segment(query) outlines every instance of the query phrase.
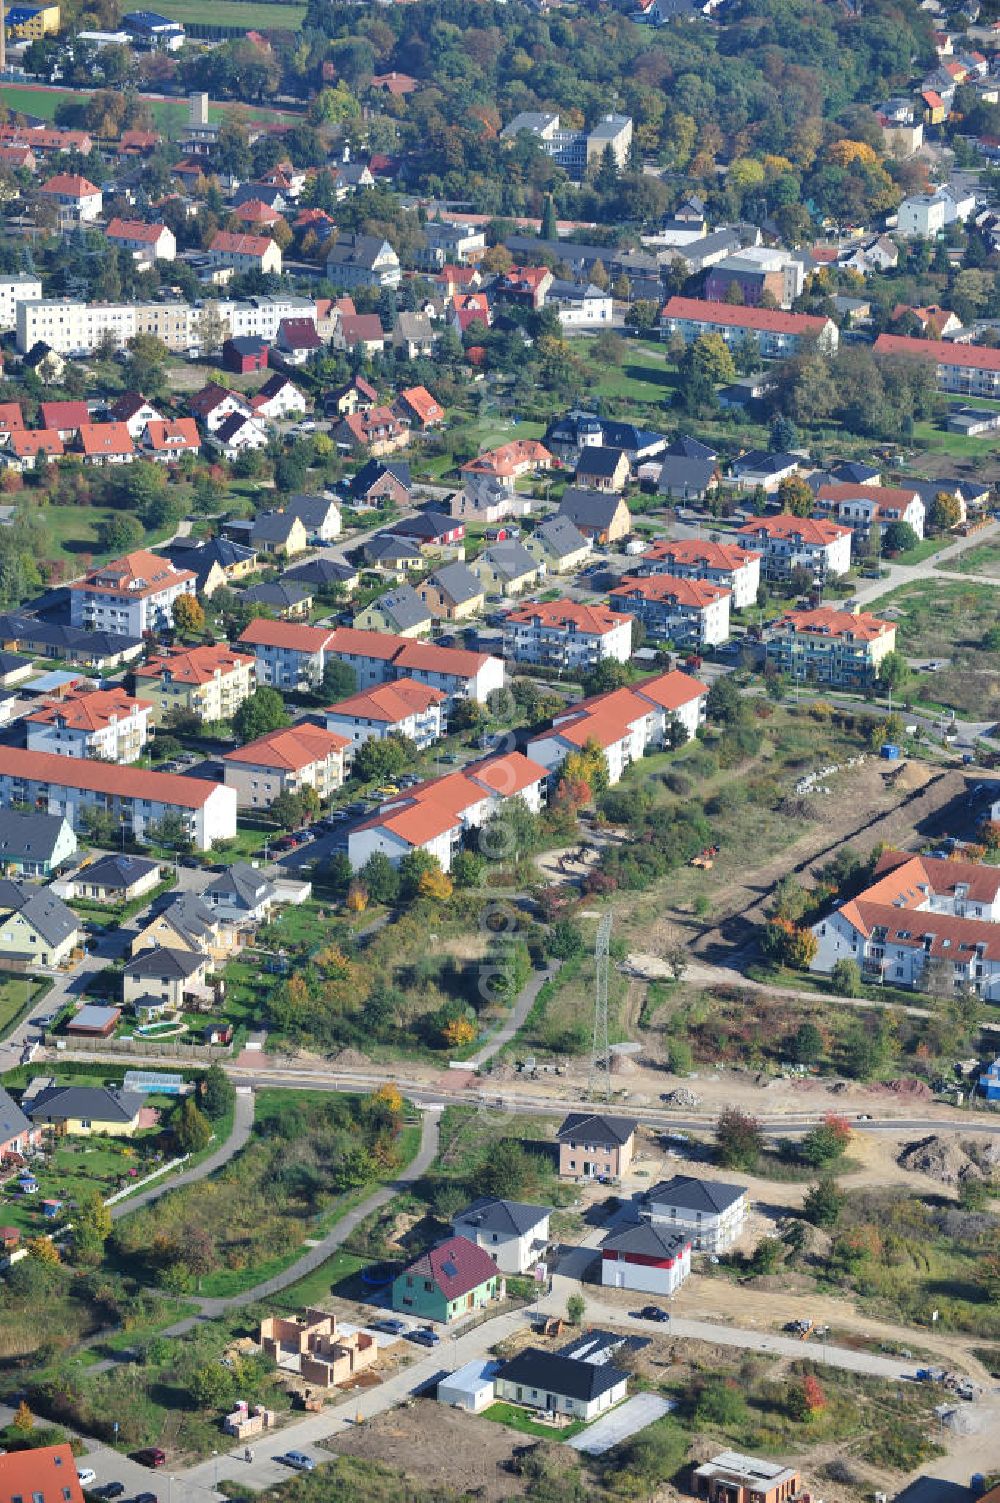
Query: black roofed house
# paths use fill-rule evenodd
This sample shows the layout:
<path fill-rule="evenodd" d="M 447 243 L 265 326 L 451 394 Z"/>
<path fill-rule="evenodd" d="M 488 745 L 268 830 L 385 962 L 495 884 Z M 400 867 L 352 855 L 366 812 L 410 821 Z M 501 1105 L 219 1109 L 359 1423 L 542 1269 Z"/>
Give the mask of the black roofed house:
<path fill-rule="evenodd" d="M 41 1136 L 41 1128 L 33 1125 L 23 1111 L 13 1100 L 4 1088 L 0 1086 L 0 1166 L 15 1155 L 23 1155 L 28 1148 L 38 1143 Z"/>
<path fill-rule="evenodd" d="M 587 445 L 581 451 L 575 474 L 575 480 L 580 485 L 586 485 L 598 490 L 610 492 L 620 492 L 627 482 L 630 474 L 630 467 L 627 455 L 622 450 L 608 447 Z"/>
<path fill-rule="evenodd" d="M 286 571 L 283 577 L 288 581 L 296 581 L 308 586 L 318 595 L 334 593 L 341 589 L 348 594 L 357 587 L 360 577 L 358 569 L 346 561 L 324 557 L 317 557 Z"/>
<path fill-rule="evenodd" d="M 127 903 L 153 890 L 160 882 L 160 864 L 155 860 L 132 855 L 111 853 L 83 866 L 71 876 L 54 884 L 53 889 L 65 897 L 101 903 Z"/>
<path fill-rule="evenodd" d="M 167 1007 L 177 1010 L 182 1008 L 187 998 L 203 994 L 209 962 L 208 955 L 193 951 L 154 947 L 140 951 L 126 963 L 123 974 L 123 1003 L 152 1012 Z"/>
<path fill-rule="evenodd" d="M 372 567 L 398 574 L 408 570 L 420 568 L 426 562 L 418 541 L 392 533 L 379 533 L 365 541 L 362 549 L 365 562 Z"/>
<path fill-rule="evenodd" d="M 411 585 L 405 583 L 374 600 L 354 617 L 353 625 L 356 629 L 380 632 L 411 638 L 427 634 L 432 629 L 433 619 L 430 608 Z"/>
<path fill-rule="evenodd" d="M 747 1190 L 744 1186 L 686 1175 L 677 1175 L 654 1186 L 644 1194 L 641 1215 L 660 1231 L 678 1232 L 690 1238 L 695 1251 L 718 1253 L 727 1251 L 739 1237 L 743 1229 L 747 1213 Z"/>
<path fill-rule="evenodd" d="M 196 593 L 208 599 L 217 590 L 231 585 L 255 571 L 258 557 L 253 548 L 220 536 L 203 541 L 191 539 L 179 539 L 159 550 L 178 568 L 192 570 L 196 576 Z"/>
<path fill-rule="evenodd" d="M 144 1099 L 140 1094 L 98 1086 L 71 1085 L 67 1086 L 49 1084 L 24 1097 L 23 1108 L 34 1127 L 49 1127 L 59 1134 L 87 1136 L 93 1133 L 129 1137 L 139 1128 Z"/>
<path fill-rule="evenodd" d="M 574 571 L 586 563 L 592 551 L 593 543 L 566 516 L 556 515 L 543 522 L 529 535 L 524 538 L 524 545 L 539 561 L 545 564 L 548 573 L 561 573 Z"/>
<path fill-rule="evenodd" d="M 775 453 L 753 449 L 741 455 L 733 463 L 730 473 L 732 481 L 742 489 L 752 489 L 759 485 L 768 493 L 776 492 L 781 481 L 797 473 L 802 462 L 802 456 L 791 453 Z"/>
<path fill-rule="evenodd" d="M 63 815 L 2 809 L 0 813 L 0 869 L 24 877 L 38 877 L 49 876 L 77 852 L 77 839 L 72 827 Z"/>
<path fill-rule="evenodd" d="M 588 487 L 574 485 L 566 488 L 561 499 L 558 515 L 567 518 L 586 537 L 601 545 L 615 541 L 626 536 L 631 531 L 631 513 L 624 499 L 619 495 Z"/>
<path fill-rule="evenodd" d="M 401 275 L 399 258 L 389 242 L 382 237 L 355 233 L 341 233 L 329 244 L 326 265 L 326 276 L 336 287 L 398 287 Z"/>
<path fill-rule="evenodd" d="M 549 1222 L 551 1213 L 549 1208 L 516 1202 L 496 1197 L 481 1197 L 453 1217 L 452 1228 L 455 1235 L 466 1238 L 488 1252 L 502 1272 L 515 1275 L 529 1272 L 543 1254 L 549 1242 Z"/>
<path fill-rule="evenodd" d="M 720 477 L 717 462 L 713 459 L 690 458 L 669 453 L 663 456 L 657 483 L 658 492 L 675 500 L 687 501 L 703 499 L 709 491 L 716 488 Z"/>
<path fill-rule="evenodd" d="M 290 512 L 273 510 L 259 513 L 254 520 L 250 534 L 251 544 L 260 554 L 291 556 L 305 551 L 308 545 L 306 529 L 298 516 Z"/>
<path fill-rule="evenodd" d="M 436 550 L 461 544 L 465 536 L 465 524 L 444 512 L 429 508 L 399 521 L 393 525 L 392 530 L 396 535 L 412 538 L 418 542 L 422 548 Z"/>
<path fill-rule="evenodd" d="M 11 649 L 24 648 L 44 656 L 63 660 L 73 666 L 100 668 L 111 668 L 140 656 L 145 648 L 144 639 L 123 633 L 99 631 L 43 620 L 22 612 L 0 614 L 0 644 Z"/>
<path fill-rule="evenodd" d="M 408 462 L 395 460 L 389 462 L 374 457 L 366 462 L 353 478 L 349 488 L 351 497 L 357 502 L 375 503 L 381 500 L 388 500 L 398 505 L 409 503 L 411 487 L 410 471 Z"/>
<path fill-rule="evenodd" d="M 60 966 L 68 959 L 79 941 L 79 921 L 73 911 L 50 889 L 5 879 L 0 881 L 0 955 L 6 957 L 9 968 L 20 969 L 41 966 L 50 969 Z"/>
<path fill-rule="evenodd" d="M 610 1177 L 619 1178 L 628 1172 L 633 1156 L 636 1125 L 634 1119 L 611 1115 L 575 1111 L 567 1116 L 557 1131 L 556 1138 L 559 1145 L 559 1174 L 563 1177 Z"/>
<path fill-rule="evenodd" d="M 714 461 L 718 459 L 718 453 L 715 449 L 688 435 L 681 434 L 674 438 L 664 451 L 665 455 L 681 457 L 693 460 Z"/>
<path fill-rule="evenodd" d="M 276 888 L 262 874 L 246 863 L 236 862 L 226 871 L 215 876 L 202 894 L 202 900 L 224 920 L 260 922 L 267 918 L 276 900 Z"/>
<path fill-rule="evenodd" d="M 342 523 L 340 507 L 335 500 L 324 495 L 295 494 L 284 507 L 285 514 L 298 517 L 306 530 L 308 541 L 314 544 L 325 544 L 335 540 L 341 535 Z"/>
<path fill-rule="evenodd" d="M 690 1273 L 692 1243 L 690 1235 L 645 1221 L 638 1221 L 610 1231 L 601 1242 L 601 1282 L 604 1287 L 630 1289 L 670 1297 Z"/>
<path fill-rule="evenodd" d="M 529 1346 L 504 1365 L 495 1376 L 496 1398 L 554 1415 L 565 1415 L 570 1421 L 589 1421 L 626 1398 L 629 1373 L 606 1362 L 596 1363 Z"/>
<path fill-rule="evenodd" d="M 308 618 L 313 602 L 313 592 L 307 584 L 282 578 L 277 580 L 253 585 L 242 591 L 241 598 L 244 603 L 264 607 L 273 611 L 278 619 L 292 620 Z"/>

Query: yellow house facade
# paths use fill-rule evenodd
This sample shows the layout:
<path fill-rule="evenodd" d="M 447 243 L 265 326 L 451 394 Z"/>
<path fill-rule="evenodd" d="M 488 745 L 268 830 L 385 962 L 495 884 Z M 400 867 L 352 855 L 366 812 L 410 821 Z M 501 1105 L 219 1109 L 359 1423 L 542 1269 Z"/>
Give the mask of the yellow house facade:
<path fill-rule="evenodd" d="M 14 5 L 9 7 L 6 13 L 8 34 L 12 40 L 35 40 L 47 35 L 58 35 L 61 24 L 60 5 L 50 5 L 39 7 Z"/>

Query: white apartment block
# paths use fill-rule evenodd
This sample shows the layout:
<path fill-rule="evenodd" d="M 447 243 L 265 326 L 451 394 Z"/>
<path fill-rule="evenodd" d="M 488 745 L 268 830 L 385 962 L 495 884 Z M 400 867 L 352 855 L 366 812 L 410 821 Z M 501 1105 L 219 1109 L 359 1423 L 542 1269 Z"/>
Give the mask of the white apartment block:
<path fill-rule="evenodd" d="M 208 850 L 214 840 L 233 838 L 237 832 L 237 797 L 235 789 L 192 778 L 11 747 L 0 747 L 0 807 L 25 804 L 49 813 L 63 815 L 76 832 L 82 830 L 84 811 L 95 808 L 110 815 L 138 840 L 144 840 L 167 813 L 179 815 L 196 849 Z"/>
<path fill-rule="evenodd" d="M 18 351 L 24 354 L 42 340 L 59 354 L 91 353 L 108 330 L 113 333 L 122 347 L 135 333 L 152 333 L 176 353 L 201 352 L 200 326 L 206 307 L 177 302 L 129 304 L 88 304 L 70 299 L 42 299 L 39 288 L 38 298 L 14 297 Z M 243 301 L 223 300 L 207 306 L 220 317 L 232 337 L 254 336 L 274 340 L 283 319 L 316 316 L 315 300 L 289 296 L 264 296 Z"/>
<path fill-rule="evenodd" d="M 122 764 L 134 763 L 142 755 L 148 741 L 152 704 L 146 700 L 133 698 L 121 690 L 114 689 L 72 694 L 50 705 L 44 705 L 26 717 L 27 749 L 72 757 L 91 758 Z"/>
<path fill-rule="evenodd" d="M 657 540 L 642 556 L 636 574 L 666 574 L 678 578 L 707 581 L 727 588 L 731 593 L 731 605 L 734 610 L 756 605 L 761 576 L 761 556 L 734 545 L 694 539 L 675 540 Z"/>
<path fill-rule="evenodd" d="M 644 1194 L 640 1215 L 660 1230 L 677 1232 L 689 1237 L 695 1251 L 717 1254 L 727 1251 L 740 1236 L 746 1220 L 748 1201 L 746 1187 L 682 1174 L 657 1184 Z"/>
<path fill-rule="evenodd" d="M 0 331 L 11 331 L 17 327 L 17 305 L 21 302 L 36 302 L 42 299 L 42 285 L 40 279 L 28 277 L 11 277 L 0 279 Z"/>
<path fill-rule="evenodd" d="M 561 669 L 587 671 L 608 658 L 624 663 L 630 660 L 632 648 L 632 616 L 614 612 L 603 606 L 589 606 L 566 599 L 551 602 L 525 605 L 509 613 L 503 622 L 503 650 L 505 658 Z"/>
<path fill-rule="evenodd" d="M 178 569 L 168 560 L 144 550 L 138 551 L 95 569 L 70 586 L 71 623 L 75 626 L 118 633 L 138 638 L 147 632 L 173 627 L 173 605 L 181 594 L 196 594 L 196 576 L 193 571 Z"/>
<path fill-rule="evenodd" d="M 687 740 L 692 738 L 705 718 L 706 686 L 683 672 L 673 671 L 597 696 L 565 710 L 553 719 L 550 728 L 529 741 L 526 753 L 555 776 L 569 755 L 580 751 L 591 742 L 596 742 L 605 754 L 610 784 L 617 783 L 631 764 L 641 758 L 651 749 L 661 749 L 667 742 L 673 722 L 680 724 Z"/>

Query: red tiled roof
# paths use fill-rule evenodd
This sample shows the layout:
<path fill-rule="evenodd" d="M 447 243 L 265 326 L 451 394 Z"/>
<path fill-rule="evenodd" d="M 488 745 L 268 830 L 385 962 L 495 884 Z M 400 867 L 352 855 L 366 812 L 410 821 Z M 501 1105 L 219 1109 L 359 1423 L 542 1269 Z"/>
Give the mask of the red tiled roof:
<path fill-rule="evenodd" d="M 234 211 L 237 218 L 245 222 L 272 225 L 276 224 L 282 217 L 276 209 L 259 199 L 252 199 L 244 202 Z"/>
<path fill-rule="evenodd" d="M 80 198 L 100 194 L 101 190 L 82 175 L 66 174 L 56 174 L 45 182 L 41 188 L 41 192 Z"/>
<path fill-rule="evenodd" d="M 0 1457 L 0 1498 L 6 1503 L 16 1497 L 29 1498 L 35 1495 L 41 1496 L 45 1503 L 54 1503 L 66 1499 L 68 1503 L 85 1503 L 77 1469 L 77 1462 L 68 1443 L 7 1452 Z"/>
<path fill-rule="evenodd" d="M 111 594 L 127 594 L 130 599 L 152 595 L 182 582 L 193 581 L 196 577 L 193 571 L 175 568 L 170 562 L 147 550 L 137 550 L 123 557 L 91 570 L 83 579 L 73 582 L 70 589 Z"/>
<path fill-rule="evenodd" d="M 532 439 L 518 439 L 493 449 L 464 464 L 461 468 L 462 472 L 500 476 L 508 476 L 525 467 L 533 465 L 547 468 L 552 464 L 553 456 L 539 441 Z"/>
<path fill-rule="evenodd" d="M 513 797 L 542 782 L 547 776 L 547 769 L 522 753 L 515 752 L 494 756 L 480 762 L 467 764 L 464 770 L 465 776 L 502 798 Z"/>
<path fill-rule="evenodd" d="M 874 346 L 875 355 L 902 356 L 931 361 L 943 365 L 991 371 L 1000 371 L 1000 349 L 882 333 L 878 337 Z"/>
<path fill-rule="evenodd" d="M 45 783 L 54 786 L 74 787 L 122 798 L 138 798 L 186 808 L 201 808 L 221 785 L 204 780 L 83 758 L 68 757 L 11 747 L 0 747 L 0 775 Z"/>
<path fill-rule="evenodd" d="M 23 431 L 24 427 L 23 415 L 20 404 L 15 402 L 0 403 L 0 432 Z"/>
<path fill-rule="evenodd" d="M 132 697 L 120 689 L 75 692 L 54 703 L 44 705 L 24 718 L 34 723 L 50 723 L 61 719 L 69 728 L 87 731 L 104 729 L 114 721 L 130 718 L 135 711 L 152 709 L 152 701 Z"/>
<path fill-rule="evenodd" d="M 691 539 L 675 540 L 660 539 L 654 542 L 643 557 L 643 562 L 667 560 L 686 565 L 700 565 L 719 570 L 739 570 L 760 556 L 736 545 Z"/>
<path fill-rule="evenodd" d="M 200 448 L 200 439 L 196 421 L 192 418 L 179 418 L 168 420 L 152 420 L 147 423 L 145 431 L 145 440 L 154 452 L 168 452 Z"/>
<path fill-rule="evenodd" d="M 693 701 L 707 696 L 708 690 L 700 681 L 678 670 L 674 670 L 633 685 L 632 692 L 666 710 L 676 710 Z"/>
<path fill-rule="evenodd" d="M 407 639 L 392 634 L 350 627 L 338 627 L 332 635 L 332 650 L 339 655 L 363 656 L 382 661 L 391 661 Z"/>
<path fill-rule="evenodd" d="M 393 660 L 395 666 L 412 670 L 437 673 L 447 676 L 468 678 L 477 674 L 489 658 L 487 654 L 457 648 L 445 647 L 403 639 L 400 650 Z"/>
<path fill-rule="evenodd" d="M 756 518 L 737 530 L 740 536 L 758 537 L 762 534 L 769 538 L 799 538 L 803 543 L 826 546 L 851 533 L 851 529 L 822 519 L 800 518 L 789 513 L 783 513 L 773 516 Z"/>
<path fill-rule="evenodd" d="M 521 605 L 509 613 L 506 621 L 519 624 L 531 624 L 536 622 L 543 626 L 568 630 L 572 628 L 583 634 L 602 636 L 610 632 L 632 618 L 625 614 L 615 612 L 601 605 L 589 605 L 566 599 L 554 601 Z"/>
<path fill-rule="evenodd" d="M 303 623 L 269 619 L 261 617 L 251 621 L 239 639 L 240 644 L 251 646 L 267 646 L 290 649 L 309 654 L 315 653 L 333 643 L 335 633 L 327 629 Z"/>
<path fill-rule="evenodd" d="M 298 771 L 318 761 L 324 761 L 331 753 L 340 752 L 351 744 L 349 739 L 317 726 L 306 724 L 276 730 L 225 754 L 224 760 L 291 771 Z"/>
<path fill-rule="evenodd" d="M 908 504 L 918 496 L 918 492 L 911 489 L 868 484 L 852 484 L 848 482 L 829 482 L 821 486 L 817 493 L 817 502 L 829 501 L 833 502 L 864 499 L 873 501 L 880 506 L 905 509 Z"/>
<path fill-rule="evenodd" d="M 384 341 L 385 334 L 378 314 L 344 313 L 341 317 L 340 328 L 341 336 L 349 347 L 359 343 Z"/>
<path fill-rule="evenodd" d="M 40 403 L 40 412 L 42 427 L 46 429 L 65 430 L 78 428 L 90 422 L 90 414 L 86 401 L 53 401 Z"/>
<path fill-rule="evenodd" d="M 221 230 L 216 232 L 209 246 L 211 252 L 262 257 L 274 243 L 270 237 L 236 233 Z"/>
<path fill-rule="evenodd" d="M 455 1236 L 449 1238 L 414 1261 L 405 1271 L 407 1275 L 433 1281 L 447 1300 L 457 1299 L 498 1276 L 498 1268 L 489 1254 L 465 1237 Z"/>
<path fill-rule="evenodd" d="M 791 313 L 775 310 L 740 306 L 700 299 L 672 296 L 663 307 L 660 317 L 703 322 L 729 327 L 745 328 L 768 333 L 782 333 L 800 335 L 821 333 L 830 321 L 825 317 Z"/>
<path fill-rule="evenodd" d="M 83 424 L 80 429 L 80 439 L 83 451 L 86 456 L 130 454 L 134 452 L 134 441 L 126 423 L 114 421 L 100 424 Z"/>
<path fill-rule="evenodd" d="M 680 578 L 665 573 L 646 576 L 625 576 L 619 580 L 611 593 L 611 599 L 636 595 L 647 601 L 674 600 L 680 605 L 695 609 L 704 609 L 731 595 L 731 590 L 724 586 L 708 581 Z"/>
<path fill-rule="evenodd" d="M 180 648 L 161 653 L 149 659 L 135 670 L 137 678 L 158 678 L 167 672 L 173 682 L 196 685 L 212 682 L 216 674 L 225 675 L 242 666 L 252 665 L 255 661 L 254 655 L 237 652 L 225 645 L 205 645 L 188 649 Z"/>
<path fill-rule="evenodd" d="M 791 631 L 834 637 L 844 637 L 866 642 L 876 640 L 896 630 L 895 624 L 866 613 L 840 610 L 833 607 L 821 607 L 808 610 L 790 611 L 773 625 L 773 631 L 788 627 Z"/>
<path fill-rule="evenodd" d="M 446 697 L 442 691 L 408 678 L 402 678 L 351 696 L 328 707 L 324 713 L 348 718 L 355 717 L 394 725 L 415 713 L 421 713 L 431 706 L 442 703 Z"/>
<path fill-rule="evenodd" d="M 142 221 L 126 220 L 116 217 L 109 222 L 106 233 L 109 239 L 137 240 L 154 245 L 167 228 L 165 224 L 149 224 Z"/>
<path fill-rule="evenodd" d="M 401 390 L 398 400 L 407 406 L 422 424 L 426 425 L 442 421 L 445 415 L 443 408 L 424 386 L 417 386 Z"/>
<path fill-rule="evenodd" d="M 10 437 L 10 448 L 16 457 L 25 458 L 43 453 L 58 457 L 63 455 L 65 451 L 63 441 L 55 430 L 11 430 Z"/>

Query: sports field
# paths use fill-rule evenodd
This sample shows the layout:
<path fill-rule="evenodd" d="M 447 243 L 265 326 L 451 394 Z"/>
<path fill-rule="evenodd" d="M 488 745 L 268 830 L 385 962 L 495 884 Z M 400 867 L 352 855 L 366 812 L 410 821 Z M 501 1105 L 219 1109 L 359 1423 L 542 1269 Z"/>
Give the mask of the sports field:
<path fill-rule="evenodd" d="M 243 27 L 262 31 L 267 29 L 298 30 L 304 21 L 306 5 L 270 3 L 266 0 L 213 0 L 209 8 L 200 0 L 167 0 L 157 9 L 164 15 L 183 24 L 201 23 L 230 27 Z"/>

